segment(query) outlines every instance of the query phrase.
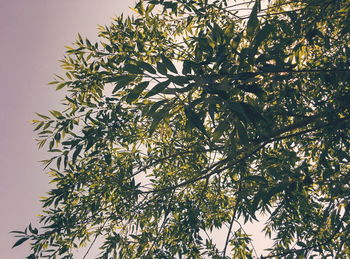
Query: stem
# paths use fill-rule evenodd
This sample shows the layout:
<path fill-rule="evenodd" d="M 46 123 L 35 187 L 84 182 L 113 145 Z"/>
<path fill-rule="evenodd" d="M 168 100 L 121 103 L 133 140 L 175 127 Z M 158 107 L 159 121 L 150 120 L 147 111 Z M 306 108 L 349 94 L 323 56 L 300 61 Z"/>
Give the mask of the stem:
<path fill-rule="evenodd" d="M 223 255 L 224 259 L 226 255 L 226 249 L 227 251 L 228 244 L 230 240 L 230 235 L 232 231 L 233 224 L 235 221 L 236 212 L 238 207 L 238 200 L 237 198 L 236 203 L 234 209 L 234 210 L 230 224 L 226 239 L 224 248 L 223 253 Z M 240 184 L 238 192 L 240 191 L 240 189 L 241 185 Z"/>

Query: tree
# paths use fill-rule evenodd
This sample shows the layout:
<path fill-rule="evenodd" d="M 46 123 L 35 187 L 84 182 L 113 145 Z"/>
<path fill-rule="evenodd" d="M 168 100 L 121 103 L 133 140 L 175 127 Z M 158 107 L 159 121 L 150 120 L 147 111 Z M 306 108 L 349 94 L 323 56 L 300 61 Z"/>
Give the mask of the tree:
<path fill-rule="evenodd" d="M 136 3 L 134 17 L 116 17 L 110 26 L 100 27 L 101 42 L 93 43 L 79 36 L 73 47 L 69 48 L 62 64 L 65 74 L 52 83 L 58 89 L 67 89 L 63 111 L 50 111 L 50 115 L 37 114 L 39 119 L 33 121 L 38 132 L 39 147 L 47 147 L 52 157 L 44 162 L 55 184 L 43 201 L 42 227 L 38 229 L 30 226 L 24 231 L 15 231 L 20 238 L 14 246 L 30 240 L 33 253 L 27 258 L 73 258 L 74 250 L 87 245 L 89 250 L 99 240 L 102 258 L 248 258 L 256 256 L 250 238 L 244 231 L 244 223 L 257 221 L 261 214 L 267 215 L 264 231 L 276 241 L 265 258 L 313 258 L 317 257 L 348 258 L 350 254 L 350 163 L 350 72 L 350 2 L 346 0 L 289 0 L 236 2 L 197 0 L 147 0 Z M 222 227 L 228 237 L 221 251 L 212 239 L 211 230 Z"/>

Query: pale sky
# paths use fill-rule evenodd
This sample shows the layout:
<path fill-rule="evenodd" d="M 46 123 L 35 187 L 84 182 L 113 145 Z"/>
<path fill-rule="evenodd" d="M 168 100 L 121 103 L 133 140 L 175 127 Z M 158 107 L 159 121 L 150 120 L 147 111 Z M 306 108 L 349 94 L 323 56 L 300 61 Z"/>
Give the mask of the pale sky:
<path fill-rule="evenodd" d="M 23 230 L 31 222 L 36 223 L 36 215 L 41 213 L 39 198 L 49 190 L 49 180 L 38 161 L 49 157 L 44 150 L 38 151 L 34 138 L 33 128 L 29 121 L 35 117 L 34 112 L 45 113 L 52 109 L 59 109 L 59 101 L 62 95 L 46 84 L 53 80 L 53 74 L 61 72 L 58 60 L 63 57 L 65 50 L 64 46 L 69 45 L 74 41 L 78 32 L 92 40 L 96 40 L 97 30 L 97 24 L 108 25 L 112 16 L 123 13 L 130 14 L 128 7 L 133 5 L 133 0 L 8 0 L 0 0 L 0 136 L 1 153 L 0 158 L 1 170 L 0 193 L 0 257 L 10 259 L 22 259 L 29 254 L 29 245 L 22 245 L 14 249 L 10 248 L 17 239 L 8 233 L 12 230 Z M 266 241 L 261 234 L 255 245 L 260 252 Z M 249 227 L 251 231 L 260 232 L 261 226 L 254 225 Z"/>
<path fill-rule="evenodd" d="M 53 80 L 53 74 L 61 72 L 58 60 L 63 57 L 65 50 L 64 46 L 69 45 L 74 41 L 78 32 L 92 39 L 96 39 L 97 31 L 97 24 L 106 25 L 110 23 L 110 18 L 117 14 L 132 12 L 127 7 L 133 5 L 133 0 L 15 0 L 0 0 L 0 143 L 1 147 L 0 156 L 1 173 L 0 190 L 0 258 L 13 259 L 21 259 L 28 255 L 29 246 L 22 245 L 14 249 L 10 249 L 16 239 L 7 233 L 12 230 L 22 230 L 31 222 L 36 222 L 36 215 L 41 212 L 39 198 L 45 195 L 49 187 L 49 180 L 43 171 L 39 161 L 48 157 L 44 150 L 38 151 L 34 138 L 33 128 L 29 121 L 35 117 L 34 112 L 45 113 L 50 109 L 58 108 L 59 101 L 61 95 L 54 91 L 47 83 Z"/>

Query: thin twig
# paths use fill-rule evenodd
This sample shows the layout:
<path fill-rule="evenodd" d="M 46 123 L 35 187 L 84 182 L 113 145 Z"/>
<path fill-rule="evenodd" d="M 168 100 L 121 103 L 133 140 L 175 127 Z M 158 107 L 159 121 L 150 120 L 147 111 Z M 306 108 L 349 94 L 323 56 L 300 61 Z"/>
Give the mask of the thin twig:
<path fill-rule="evenodd" d="M 263 142 L 262 144 L 258 145 L 255 149 L 232 163 L 228 163 L 230 159 L 232 159 L 233 158 L 229 157 L 220 161 L 216 163 L 214 167 L 218 167 L 216 168 L 209 168 L 203 171 L 201 175 L 198 177 L 187 180 L 180 183 L 176 185 L 158 189 L 142 192 L 144 193 L 148 193 L 163 192 L 171 190 L 194 183 L 198 181 L 213 176 L 211 175 L 219 174 L 225 170 L 229 169 L 233 166 L 238 164 L 244 161 L 256 153 L 265 146 L 268 142 Z M 226 163 L 228 164 L 224 167 L 220 167 Z"/>
<path fill-rule="evenodd" d="M 98 231 L 97 232 L 94 238 L 94 239 L 90 245 L 87 251 L 83 257 L 83 259 L 87 258 L 86 257 L 89 253 L 91 249 L 95 243 L 98 237 L 101 233 L 104 227 L 108 221 L 108 218 L 107 218 L 101 227 L 102 228 Z"/>

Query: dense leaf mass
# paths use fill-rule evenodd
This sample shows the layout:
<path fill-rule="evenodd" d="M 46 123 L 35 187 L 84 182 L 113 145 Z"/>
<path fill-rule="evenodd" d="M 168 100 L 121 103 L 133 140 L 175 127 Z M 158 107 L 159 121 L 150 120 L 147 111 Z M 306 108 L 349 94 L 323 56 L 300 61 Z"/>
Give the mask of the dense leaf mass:
<path fill-rule="evenodd" d="M 350 252 L 350 120 L 350 0 L 273 0 L 269 1 L 183 0 L 144 0 L 135 5 L 133 17 L 116 17 L 110 26 L 100 27 L 100 42 L 94 43 L 79 36 L 62 61 L 62 68 L 67 72 L 50 84 L 67 91 L 62 111 L 50 111 L 49 115 L 38 114 L 38 119 L 33 121 L 38 132 L 38 143 L 54 155 L 44 162 L 52 178 L 52 189 L 42 201 L 44 210 L 40 220 L 43 226 L 38 229 L 29 226 L 24 232 L 16 231 L 20 238 L 15 246 L 27 241 L 31 242 L 32 254 L 27 258 L 76 258 L 74 254 L 82 246 L 86 257 L 92 247 L 100 245 L 100 259 L 116 258 L 258 258 L 250 238 L 244 231 L 244 223 L 257 221 L 262 214 L 266 220 L 264 231 L 274 239 L 274 245 L 260 258 L 350 258 Z M 217 245 L 211 232 L 220 228 L 227 241 Z"/>

